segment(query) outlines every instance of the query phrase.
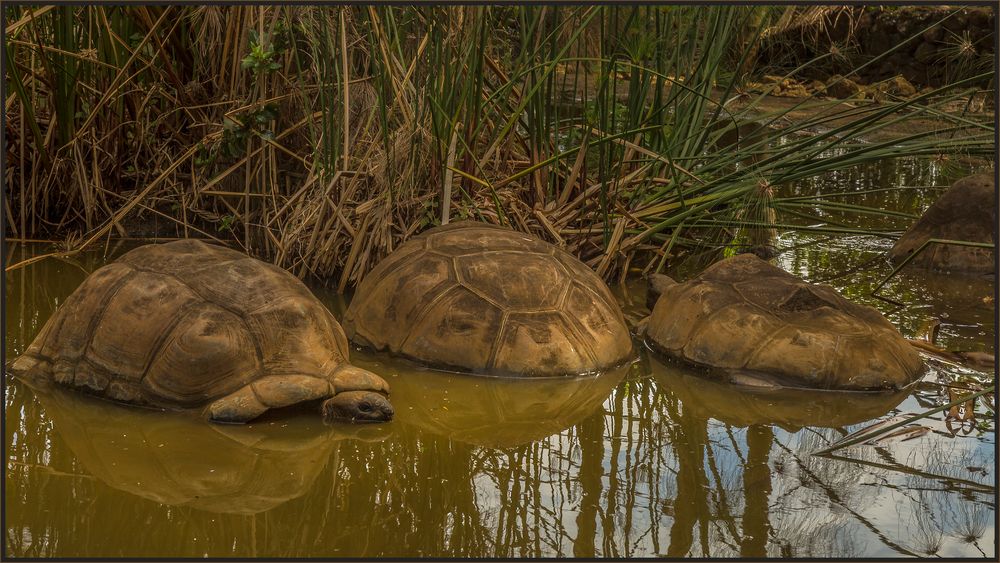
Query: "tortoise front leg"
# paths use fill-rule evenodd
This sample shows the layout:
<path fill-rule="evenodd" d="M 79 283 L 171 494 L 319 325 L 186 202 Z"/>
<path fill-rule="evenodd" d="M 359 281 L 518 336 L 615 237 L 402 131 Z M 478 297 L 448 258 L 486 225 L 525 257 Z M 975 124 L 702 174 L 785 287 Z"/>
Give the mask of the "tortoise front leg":
<path fill-rule="evenodd" d="M 210 404 L 208 408 L 210 420 L 217 422 L 244 423 L 258 417 L 268 410 L 332 396 L 334 391 L 328 381 L 315 377 L 300 375 L 275 375 L 261 378 Z"/>
<path fill-rule="evenodd" d="M 334 387 L 336 393 L 340 393 L 350 391 L 368 391 L 380 393 L 387 396 L 389 393 L 389 385 L 383 378 L 371 372 L 355 366 L 345 363 L 332 372 L 331 377 L 331 381 Z"/>

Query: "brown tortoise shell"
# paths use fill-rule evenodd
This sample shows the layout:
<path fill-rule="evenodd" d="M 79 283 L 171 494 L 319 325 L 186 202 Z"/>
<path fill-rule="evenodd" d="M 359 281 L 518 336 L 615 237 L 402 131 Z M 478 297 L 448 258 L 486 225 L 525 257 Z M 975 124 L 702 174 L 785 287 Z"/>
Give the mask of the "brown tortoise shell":
<path fill-rule="evenodd" d="M 437 367 L 488 375 L 530 377 L 547 377 L 591 373 L 623 362 L 632 355 L 631 338 L 621 310 L 606 285 L 591 269 L 565 251 L 529 235 L 492 225 L 466 221 L 434 228 L 406 242 L 379 264 L 361 283 L 343 321 L 348 338 L 361 345 Z"/>
<path fill-rule="evenodd" d="M 270 387 L 253 390 L 263 396 L 274 397 L 276 380 L 284 403 L 292 404 L 301 384 L 325 386 L 331 372 L 348 360 L 348 343 L 340 325 L 304 284 L 286 271 L 236 251 L 191 240 L 139 247 L 91 274 L 51 317 L 31 345 L 12 367 L 15 373 L 29 378 L 40 377 L 117 401 L 150 406 L 194 406 L 224 396 L 250 384 Z M 260 383 L 262 376 L 286 376 Z"/>
<path fill-rule="evenodd" d="M 997 202 L 993 173 L 971 175 L 957 181 L 929 207 L 925 213 L 902 235 L 889 252 L 890 260 L 900 262 L 930 239 L 937 239 L 986 243 L 995 245 L 994 230 L 997 220 Z M 907 267 L 973 274 L 991 273 L 995 271 L 994 249 L 950 244 L 932 243 L 908 263 Z"/>
<path fill-rule="evenodd" d="M 761 375 L 780 384 L 819 389 L 857 390 L 900 389 L 917 379 L 924 369 L 920 355 L 876 309 L 848 301 L 829 286 L 810 284 L 751 254 L 742 254 L 713 264 L 697 277 L 684 283 L 666 284 L 646 325 L 646 339 L 657 350 L 699 365 Z"/>

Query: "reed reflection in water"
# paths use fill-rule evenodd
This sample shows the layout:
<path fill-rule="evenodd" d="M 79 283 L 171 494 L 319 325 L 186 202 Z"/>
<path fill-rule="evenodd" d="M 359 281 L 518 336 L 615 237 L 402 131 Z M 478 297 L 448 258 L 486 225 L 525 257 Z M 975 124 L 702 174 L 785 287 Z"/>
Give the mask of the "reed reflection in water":
<path fill-rule="evenodd" d="M 7 554 L 26 557 L 82 556 L 397 557 L 539 557 L 744 556 L 825 557 L 939 555 L 992 556 L 994 453 L 991 431 L 954 436 L 936 431 L 915 441 L 854 448 L 835 458 L 809 455 L 849 431 L 893 411 L 920 409 L 922 395 L 752 393 L 717 384 L 685 368 L 644 356 L 636 364 L 599 378 L 513 385 L 508 381 L 436 373 L 358 352 L 357 363 L 385 374 L 394 390 L 398 418 L 372 437 L 353 434 L 344 428 L 320 428 L 313 412 L 286 412 L 256 424 L 265 441 L 225 433 L 184 415 L 139 411 L 76 396 L 62 403 L 8 378 L 5 409 Z M 8 276 L 7 352 L 14 355 L 23 349 L 54 309 L 103 258 L 85 253 L 73 262 L 44 260 Z M 219 476 L 228 471 L 225 498 L 198 491 L 199 482 L 220 491 Z M 130 455 L 142 461 L 122 471 L 106 465 L 127 463 Z M 202 482 L 190 477 L 197 471 L 214 475 Z"/>

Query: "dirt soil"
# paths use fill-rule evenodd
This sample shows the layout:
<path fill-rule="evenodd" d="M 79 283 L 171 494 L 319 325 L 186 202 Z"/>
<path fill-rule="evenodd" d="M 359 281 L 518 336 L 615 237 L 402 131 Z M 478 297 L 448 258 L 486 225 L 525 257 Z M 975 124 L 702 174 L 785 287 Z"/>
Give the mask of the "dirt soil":
<path fill-rule="evenodd" d="M 797 98 L 773 96 L 765 96 L 761 102 L 756 106 L 761 114 L 780 111 L 789 111 L 781 121 L 792 122 L 816 117 L 815 103 L 807 98 Z M 942 129 L 949 126 L 944 120 L 929 118 L 914 118 L 887 126 L 866 138 L 870 141 L 884 141 L 934 129 Z M 824 104 L 822 112 L 831 114 L 871 104 L 869 101 L 852 101 L 848 100 L 835 104 Z M 966 113 L 967 118 L 978 121 L 984 120 L 995 121 L 995 112 L 984 110 Z M 756 94 L 734 101 L 734 108 L 743 108 L 755 98 Z M 960 112 L 965 102 L 952 102 L 945 110 Z M 852 118 L 843 118 L 830 121 L 830 128 L 850 122 Z M 724 92 L 719 90 L 714 93 L 717 100 L 721 98 Z M 815 102 L 830 102 L 820 99 Z M 941 136 L 949 135 L 955 133 L 946 133 Z"/>

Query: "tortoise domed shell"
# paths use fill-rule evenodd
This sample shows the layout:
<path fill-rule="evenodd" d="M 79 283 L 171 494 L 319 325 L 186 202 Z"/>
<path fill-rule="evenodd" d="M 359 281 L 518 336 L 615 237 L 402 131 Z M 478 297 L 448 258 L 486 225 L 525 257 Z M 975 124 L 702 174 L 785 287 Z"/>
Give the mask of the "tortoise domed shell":
<path fill-rule="evenodd" d="M 188 408 L 206 405 L 212 421 L 246 422 L 270 409 L 325 398 L 322 408 L 328 418 L 374 421 L 388 420 L 394 412 L 385 397 L 389 387 L 379 376 L 348 364 L 348 343 L 340 325 L 303 283 L 284 270 L 236 251 L 192 240 L 142 246 L 92 273 L 53 314 L 24 353 L 11 364 L 12 372 L 30 383 L 54 383 L 121 402 L 147 406 Z"/>
<path fill-rule="evenodd" d="M 715 263 L 695 278 L 678 284 L 664 276 L 659 278 L 658 289 L 661 293 L 646 324 L 646 340 L 658 351 L 698 365 L 732 371 L 736 374 L 759 375 L 776 384 L 817 389 L 859 390 L 889 390 L 902 388 L 919 378 L 925 368 L 920 356 L 888 320 L 872 307 L 853 303 L 828 286 L 809 283 L 751 254 L 742 254 Z"/>
<path fill-rule="evenodd" d="M 620 309 L 606 284 L 589 268 L 567 252 L 529 235 L 495 226 L 473 222 L 459 222 L 431 229 L 403 244 L 363 279 L 345 316 L 344 327 L 349 339 L 361 345 L 405 357 L 427 365 L 486 375 L 530 377 L 547 377 L 592 373 L 623 362 L 632 355 L 632 341 Z"/>

